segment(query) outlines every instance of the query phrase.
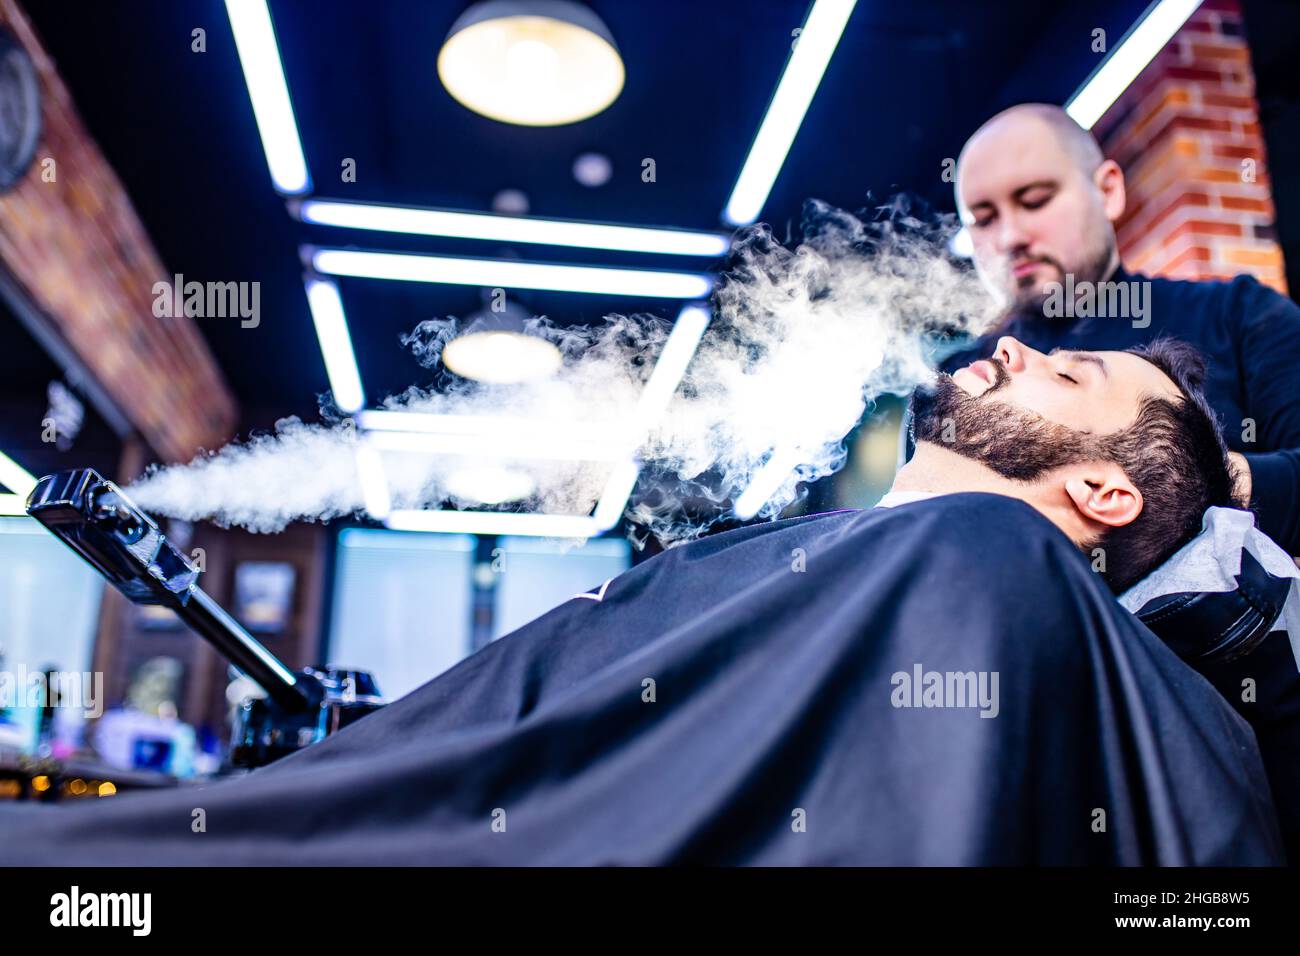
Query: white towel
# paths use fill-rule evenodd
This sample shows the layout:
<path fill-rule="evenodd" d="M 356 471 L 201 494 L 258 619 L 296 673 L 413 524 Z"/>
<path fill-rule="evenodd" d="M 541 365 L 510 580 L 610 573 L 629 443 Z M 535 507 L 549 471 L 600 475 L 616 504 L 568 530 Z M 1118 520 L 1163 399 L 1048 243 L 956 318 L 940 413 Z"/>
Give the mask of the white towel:
<path fill-rule="evenodd" d="M 1292 579 L 1290 590 L 1281 614 L 1271 630 L 1285 630 L 1300 669 L 1300 570 L 1287 552 L 1256 528 L 1253 514 L 1240 509 L 1212 507 L 1204 515 L 1202 532 L 1161 566 L 1120 596 L 1120 604 L 1134 613 L 1152 599 L 1168 594 L 1184 592 L 1223 592 L 1236 590 L 1236 576 L 1240 573 L 1243 550 L 1250 552 L 1266 571 L 1275 576 Z"/>

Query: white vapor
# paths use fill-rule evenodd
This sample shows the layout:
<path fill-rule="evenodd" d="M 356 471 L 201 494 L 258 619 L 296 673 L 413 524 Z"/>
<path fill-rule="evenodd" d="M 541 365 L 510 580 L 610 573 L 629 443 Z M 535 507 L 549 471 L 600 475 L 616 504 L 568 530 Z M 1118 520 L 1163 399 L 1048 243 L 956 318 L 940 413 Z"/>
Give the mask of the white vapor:
<path fill-rule="evenodd" d="M 559 374 L 543 381 L 512 385 L 485 385 L 444 375 L 437 388 L 411 388 L 381 403 L 384 409 L 457 415 L 503 415 L 585 425 L 625 436 L 646 470 L 627 512 L 635 538 L 650 533 L 669 544 L 696 536 L 725 515 L 757 478 L 766 500 L 749 502 L 759 515 L 774 516 L 798 497 L 798 484 L 831 474 L 845 462 L 845 439 L 878 395 L 905 392 L 934 378 L 931 352 L 936 334 L 982 332 L 997 308 L 970 266 L 953 257 L 946 245 L 957 225 L 948 217 L 909 215 L 899 202 L 864 219 L 812 200 L 805 207 L 803 241 L 793 250 L 779 244 L 762 225 L 742 231 L 714 300 L 714 318 L 663 418 L 643 436 L 632 432 L 639 395 L 671 328 L 671 321 L 648 315 L 611 315 L 595 326 L 560 327 L 541 317 L 527 323 L 529 331 L 556 344 L 565 359 Z M 188 520 L 207 519 L 256 531 L 275 531 L 296 520 L 326 520 L 364 510 L 356 462 L 357 431 L 350 423 L 307 424 L 295 418 L 278 423 L 275 431 L 203 456 L 188 464 L 152 469 L 128 491 L 145 510 Z M 516 461 L 509 466 L 527 472 L 536 490 L 520 507 L 543 513 L 588 514 L 610 474 L 611 462 Z M 484 463 L 457 456 L 384 452 L 393 507 L 474 506 L 449 494 L 448 475 L 465 465 Z M 452 319 L 424 321 L 404 340 L 427 367 L 438 367 L 442 349 L 465 325 Z"/>

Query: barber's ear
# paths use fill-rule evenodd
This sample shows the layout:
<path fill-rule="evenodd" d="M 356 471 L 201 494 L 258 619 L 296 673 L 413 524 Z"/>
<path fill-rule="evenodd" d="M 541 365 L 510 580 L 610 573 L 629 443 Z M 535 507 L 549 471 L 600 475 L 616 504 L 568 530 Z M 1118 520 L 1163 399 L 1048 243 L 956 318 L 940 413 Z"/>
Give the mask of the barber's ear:
<path fill-rule="evenodd" d="M 1117 465 L 1104 463 L 1087 472 L 1078 473 L 1066 481 L 1065 490 L 1082 518 L 1111 527 L 1119 527 L 1132 523 L 1141 513 L 1144 504 L 1141 494 Z"/>
<path fill-rule="evenodd" d="M 1107 159 L 1098 167 L 1093 176 L 1094 182 L 1102 194 L 1104 211 L 1109 221 L 1116 222 L 1122 215 L 1126 207 L 1126 186 L 1122 168 L 1113 160 Z"/>

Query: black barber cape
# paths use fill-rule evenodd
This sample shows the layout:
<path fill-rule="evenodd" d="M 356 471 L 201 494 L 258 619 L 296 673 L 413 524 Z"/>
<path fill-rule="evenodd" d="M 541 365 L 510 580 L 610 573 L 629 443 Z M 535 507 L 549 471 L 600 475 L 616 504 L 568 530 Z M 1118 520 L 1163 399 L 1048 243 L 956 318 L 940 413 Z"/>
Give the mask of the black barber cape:
<path fill-rule="evenodd" d="M 1019 500 L 963 493 L 885 509 L 789 519 L 721 534 L 663 553 L 501 639 L 400 700 L 303 752 L 247 776 L 174 791 L 124 795 L 87 804 L 0 806 L 0 862 L 27 864 L 1274 864 L 1282 860 L 1275 816 L 1252 731 L 1212 689 L 1115 601 L 1079 551 L 1050 523 Z M 204 810 L 205 832 L 194 832 L 197 808 Z"/>

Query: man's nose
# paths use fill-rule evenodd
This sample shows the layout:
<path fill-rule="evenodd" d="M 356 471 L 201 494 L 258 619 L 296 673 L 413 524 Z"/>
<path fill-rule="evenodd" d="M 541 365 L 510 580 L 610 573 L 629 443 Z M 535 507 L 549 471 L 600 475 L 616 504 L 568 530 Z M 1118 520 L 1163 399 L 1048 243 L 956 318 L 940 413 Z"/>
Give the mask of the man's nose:
<path fill-rule="evenodd" d="M 1042 357 L 1040 353 L 1011 336 L 1002 336 L 997 341 L 993 357 L 1002 362 L 1009 372 L 1014 373 L 1024 371 L 1035 357 Z"/>
<path fill-rule="evenodd" d="M 995 239 L 998 252 L 1011 259 L 1017 252 L 1027 249 L 1030 244 L 1030 239 L 1019 218 L 1014 212 L 1008 211 L 999 216 Z"/>

